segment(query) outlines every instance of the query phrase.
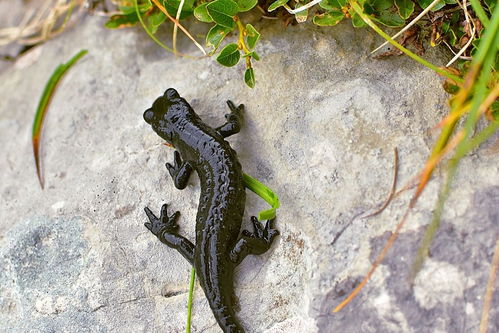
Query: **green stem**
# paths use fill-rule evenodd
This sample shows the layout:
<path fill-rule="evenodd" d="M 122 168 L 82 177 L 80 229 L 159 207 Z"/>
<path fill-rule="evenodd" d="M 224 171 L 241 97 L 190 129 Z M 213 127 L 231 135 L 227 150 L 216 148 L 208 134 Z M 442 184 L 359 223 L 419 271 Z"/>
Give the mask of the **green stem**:
<path fill-rule="evenodd" d="M 489 24 L 489 19 L 485 11 L 481 5 L 479 0 L 470 0 L 470 3 L 474 11 L 481 22 L 483 26 L 487 28 Z"/>
<path fill-rule="evenodd" d="M 193 293 L 195 280 L 196 273 L 194 268 L 192 268 L 191 272 L 189 288 L 188 300 L 187 309 L 187 318 L 186 329 L 186 333 L 190 333 L 191 327 L 192 306 Z"/>
<path fill-rule="evenodd" d="M 245 28 L 238 17 L 236 16 L 235 15 L 234 20 L 235 21 L 239 31 L 238 44 L 239 48 L 242 49 L 245 55 L 251 53 L 245 42 L 244 37 L 246 33 L 246 29 Z M 246 59 L 246 66 L 248 69 L 252 68 L 251 61 L 251 57 L 247 56 Z"/>
<path fill-rule="evenodd" d="M 157 44 L 164 49 L 170 52 L 175 53 L 172 49 L 168 47 L 159 41 L 150 30 L 149 30 L 144 22 L 142 17 L 140 13 L 138 5 L 137 0 L 134 0 L 134 4 L 136 13 L 141 24 L 144 29 L 151 39 L 157 43 L 155 44 Z"/>

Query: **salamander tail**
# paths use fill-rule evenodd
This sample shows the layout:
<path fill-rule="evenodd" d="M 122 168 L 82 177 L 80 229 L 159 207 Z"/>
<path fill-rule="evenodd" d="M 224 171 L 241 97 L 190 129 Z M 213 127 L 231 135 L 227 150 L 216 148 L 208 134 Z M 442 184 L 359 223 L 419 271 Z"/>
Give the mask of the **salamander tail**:
<path fill-rule="evenodd" d="M 217 321 L 222 329 L 223 329 L 224 333 L 244 333 L 244 330 L 237 319 L 234 312 L 231 308 L 226 306 L 223 306 L 213 311 L 213 312 Z"/>

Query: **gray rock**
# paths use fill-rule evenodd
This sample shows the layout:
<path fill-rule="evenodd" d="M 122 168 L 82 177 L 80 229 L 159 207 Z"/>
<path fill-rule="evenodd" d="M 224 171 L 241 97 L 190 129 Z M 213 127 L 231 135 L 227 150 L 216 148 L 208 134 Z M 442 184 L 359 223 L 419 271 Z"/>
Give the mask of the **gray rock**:
<path fill-rule="evenodd" d="M 407 281 L 411 263 L 434 206 L 439 180 L 433 181 L 421 198 L 398 241 L 363 292 L 339 315 L 330 312 L 357 283 L 368 270 L 408 203 L 409 193 L 397 198 L 381 215 L 364 220 L 357 217 L 376 208 L 386 197 L 392 178 L 392 148 L 398 146 L 401 162 L 399 182 L 405 184 L 418 172 L 428 155 L 436 133 L 428 132 L 448 111 L 439 76 L 404 57 L 376 60 L 367 54 L 381 41 L 367 30 L 357 30 L 344 23 L 332 29 L 320 29 L 309 24 L 282 28 L 279 22 L 255 22 L 263 37 L 258 50 L 263 60 L 254 64 L 258 83 L 252 91 L 242 81 L 242 63 L 233 69 L 222 68 L 212 59 L 182 59 L 163 52 L 139 29 L 105 31 L 102 18 L 87 17 L 78 27 L 31 51 L 0 74 L 4 86 L 0 93 L 0 141 L 3 157 L 0 161 L 0 255 L 0 330 L 19 332 L 184 332 L 190 267 L 180 255 L 157 241 L 144 227 L 144 205 L 158 212 L 162 202 L 181 212 L 181 232 L 192 238 L 199 191 L 197 176 L 183 192 L 175 189 L 163 165 L 174 157 L 142 119 L 142 113 L 167 87 L 175 87 L 211 126 L 222 123 L 227 98 L 246 105 L 246 125 L 240 133 L 229 140 L 238 153 L 245 172 L 261 180 L 279 195 L 281 202 L 277 223 L 281 235 L 269 253 L 248 257 L 237 269 L 236 293 L 241 305 L 239 316 L 248 332 L 449 332 L 477 330 L 494 243 L 497 238 L 499 172 L 497 137 L 462 163 L 430 256 L 412 288 Z M 45 83 L 57 64 L 64 62 L 83 47 L 90 51 L 63 79 L 51 103 L 42 142 L 46 190 L 41 190 L 36 177 L 30 138 L 34 112 Z M 220 332 L 199 286 L 194 295 L 193 332 Z M 256 195 L 248 194 L 245 225 L 265 205 Z M 499 330 L 496 296 L 491 314 L 490 331 Z M 431 50 L 427 57 L 442 65 L 447 59 Z M 182 50 L 196 54 L 196 49 L 183 39 Z"/>

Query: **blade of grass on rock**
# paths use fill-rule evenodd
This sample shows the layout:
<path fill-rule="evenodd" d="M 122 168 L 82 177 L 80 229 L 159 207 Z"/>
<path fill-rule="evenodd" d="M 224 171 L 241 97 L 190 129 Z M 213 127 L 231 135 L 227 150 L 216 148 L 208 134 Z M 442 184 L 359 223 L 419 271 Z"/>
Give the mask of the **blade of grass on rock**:
<path fill-rule="evenodd" d="M 59 82 L 68 69 L 72 67 L 76 62 L 88 52 L 87 50 L 81 50 L 66 63 L 61 64 L 57 67 L 47 83 L 45 87 L 38 105 L 33 124 L 32 133 L 32 142 L 37 174 L 42 190 L 44 187 L 44 179 L 41 171 L 40 148 L 40 140 L 44 119 L 51 99 Z"/>

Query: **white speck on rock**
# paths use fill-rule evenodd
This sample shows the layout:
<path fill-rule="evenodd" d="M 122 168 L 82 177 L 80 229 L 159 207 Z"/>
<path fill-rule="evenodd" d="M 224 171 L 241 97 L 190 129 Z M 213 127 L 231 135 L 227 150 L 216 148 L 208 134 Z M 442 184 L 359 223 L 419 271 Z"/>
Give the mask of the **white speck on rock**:
<path fill-rule="evenodd" d="M 201 72 L 198 76 L 198 78 L 201 80 L 206 80 L 208 78 L 209 74 L 209 72 L 208 71 L 205 71 Z"/>
<path fill-rule="evenodd" d="M 56 212 L 59 212 L 65 205 L 65 201 L 59 201 L 55 203 L 50 207 Z"/>
<path fill-rule="evenodd" d="M 465 275 L 454 266 L 448 263 L 427 259 L 423 268 L 416 278 L 414 290 L 415 297 L 420 306 L 426 309 L 430 309 L 436 306 L 440 303 L 451 303 L 457 298 L 462 296 L 465 289 L 466 281 Z"/>

